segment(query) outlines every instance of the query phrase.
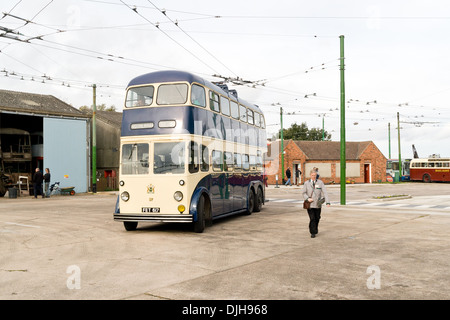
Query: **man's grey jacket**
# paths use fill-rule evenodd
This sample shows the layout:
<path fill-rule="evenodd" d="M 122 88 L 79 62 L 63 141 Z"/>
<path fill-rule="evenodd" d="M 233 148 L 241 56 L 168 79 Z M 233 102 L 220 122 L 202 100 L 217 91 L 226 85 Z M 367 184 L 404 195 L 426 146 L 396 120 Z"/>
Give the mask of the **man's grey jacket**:
<path fill-rule="evenodd" d="M 310 207 L 313 208 L 321 208 L 321 205 L 317 203 L 319 199 L 324 198 L 326 204 L 330 204 L 330 202 L 324 183 L 320 179 L 315 181 L 311 181 L 311 178 L 304 183 L 302 194 L 304 200 L 307 200 L 308 198 L 312 198 L 313 200 Z"/>

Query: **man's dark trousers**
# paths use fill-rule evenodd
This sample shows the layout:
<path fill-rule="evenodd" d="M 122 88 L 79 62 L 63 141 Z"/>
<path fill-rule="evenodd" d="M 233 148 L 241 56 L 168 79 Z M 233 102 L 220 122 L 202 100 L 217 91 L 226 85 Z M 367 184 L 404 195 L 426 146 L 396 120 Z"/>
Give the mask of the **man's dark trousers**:
<path fill-rule="evenodd" d="M 309 228 L 311 234 L 316 235 L 318 232 L 318 227 L 321 216 L 321 208 L 309 208 L 311 209 L 307 209 L 308 214 L 310 219 Z"/>
<path fill-rule="evenodd" d="M 34 197 L 37 198 L 37 195 L 42 195 L 43 199 L 45 196 L 42 189 L 42 184 L 40 183 L 34 183 L 33 185 L 34 193 Z"/>

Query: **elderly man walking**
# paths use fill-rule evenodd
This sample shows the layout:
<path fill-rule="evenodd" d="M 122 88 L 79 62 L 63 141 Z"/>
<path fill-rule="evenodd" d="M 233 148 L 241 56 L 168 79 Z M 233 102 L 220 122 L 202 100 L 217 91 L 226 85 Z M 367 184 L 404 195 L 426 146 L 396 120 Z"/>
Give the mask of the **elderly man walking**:
<path fill-rule="evenodd" d="M 311 203 L 310 207 L 307 211 L 310 219 L 309 228 L 311 234 L 311 238 L 315 238 L 315 237 L 318 232 L 318 227 L 321 216 L 321 208 L 323 203 L 326 203 L 327 206 L 330 206 L 330 201 L 328 195 L 326 191 L 325 185 L 322 180 L 317 179 L 317 172 L 314 170 L 310 170 L 310 179 L 305 182 L 303 188 L 303 199 L 307 200 Z"/>

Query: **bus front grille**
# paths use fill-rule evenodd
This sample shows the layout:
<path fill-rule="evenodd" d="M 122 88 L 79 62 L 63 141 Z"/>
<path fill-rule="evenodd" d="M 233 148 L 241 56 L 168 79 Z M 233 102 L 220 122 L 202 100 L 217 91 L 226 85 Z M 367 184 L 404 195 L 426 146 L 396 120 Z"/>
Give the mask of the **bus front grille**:
<path fill-rule="evenodd" d="M 181 215 L 183 214 L 165 214 L 167 215 L 161 214 L 145 215 L 139 214 L 114 214 L 114 221 L 132 221 L 137 222 L 141 221 L 158 222 L 173 222 L 188 223 L 193 222 L 192 215 L 187 214 Z"/>

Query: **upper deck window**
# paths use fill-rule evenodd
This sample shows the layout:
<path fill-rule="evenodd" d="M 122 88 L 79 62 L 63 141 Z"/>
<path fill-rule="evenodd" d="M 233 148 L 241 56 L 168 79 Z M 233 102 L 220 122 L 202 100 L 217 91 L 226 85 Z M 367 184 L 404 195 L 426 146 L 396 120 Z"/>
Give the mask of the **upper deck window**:
<path fill-rule="evenodd" d="M 248 109 L 247 108 L 247 112 L 248 122 L 250 124 L 254 124 L 254 112 L 252 110 Z"/>
<path fill-rule="evenodd" d="M 254 118 L 254 122 L 255 126 L 260 127 L 261 124 L 260 119 L 260 114 L 256 112 L 253 114 L 255 115 Z"/>
<path fill-rule="evenodd" d="M 210 98 L 210 106 L 211 110 L 215 111 L 220 112 L 220 108 L 219 95 L 216 93 L 212 91 L 209 92 Z"/>
<path fill-rule="evenodd" d="M 157 104 L 160 105 L 183 104 L 187 102 L 188 90 L 188 84 L 164 84 L 159 86 L 158 91 L 157 100 Z"/>
<path fill-rule="evenodd" d="M 198 85 L 194 84 L 193 86 L 192 84 L 191 95 L 191 103 L 198 106 L 205 107 L 206 105 L 205 89 L 202 87 Z"/>
<path fill-rule="evenodd" d="M 132 88 L 128 90 L 126 100 L 126 104 L 125 104 L 127 108 L 136 107 L 148 106 L 152 104 L 154 93 L 154 87 L 152 86 L 143 86 L 145 87 L 140 87 Z"/>
<path fill-rule="evenodd" d="M 229 116 L 230 116 L 230 103 L 228 99 L 229 98 L 222 97 L 221 95 L 220 99 L 220 103 L 222 111 L 222 114 Z"/>
<path fill-rule="evenodd" d="M 247 111 L 245 106 L 241 105 L 239 105 L 240 113 L 240 120 L 243 122 L 247 122 Z"/>
<path fill-rule="evenodd" d="M 235 119 L 239 119 L 239 108 L 237 103 L 233 101 L 231 101 L 230 106 L 231 112 L 231 116 Z"/>

